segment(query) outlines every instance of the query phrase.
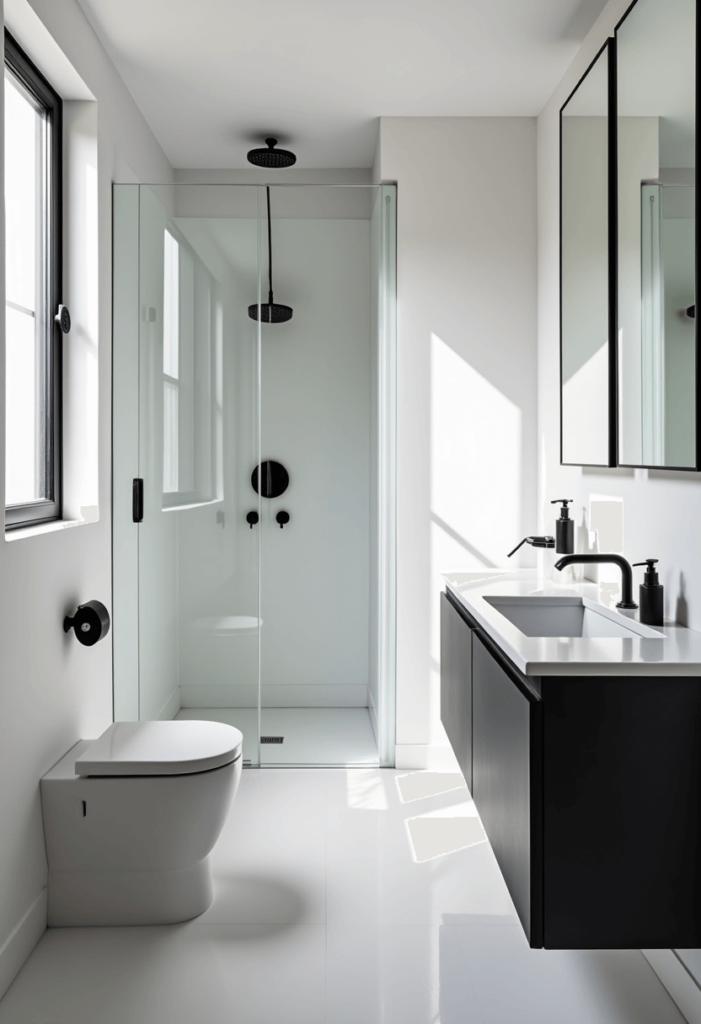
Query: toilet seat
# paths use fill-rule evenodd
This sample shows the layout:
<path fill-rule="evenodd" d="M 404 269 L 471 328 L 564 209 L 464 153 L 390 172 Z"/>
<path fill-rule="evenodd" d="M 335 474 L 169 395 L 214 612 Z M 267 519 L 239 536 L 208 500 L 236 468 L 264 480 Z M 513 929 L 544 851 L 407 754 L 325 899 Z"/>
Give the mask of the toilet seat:
<path fill-rule="evenodd" d="M 222 767 L 241 757 L 243 737 L 241 732 L 233 726 L 215 722 L 191 720 L 123 722 L 114 723 L 75 760 L 75 774 L 81 776 L 147 776 L 180 775 L 202 772 Z"/>

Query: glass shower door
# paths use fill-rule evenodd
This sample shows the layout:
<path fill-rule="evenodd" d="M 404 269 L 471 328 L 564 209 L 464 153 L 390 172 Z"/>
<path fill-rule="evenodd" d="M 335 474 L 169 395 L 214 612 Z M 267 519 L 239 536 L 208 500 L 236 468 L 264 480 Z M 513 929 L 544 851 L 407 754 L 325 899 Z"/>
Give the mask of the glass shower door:
<path fill-rule="evenodd" d="M 139 478 L 143 480 L 143 518 L 138 528 L 139 719 L 204 718 L 235 724 L 244 734 L 244 763 L 258 764 L 259 646 L 259 535 L 260 501 L 251 486 L 251 473 L 259 461 L 259 324 L 247 315 L 248 306 L 258 300 L 258 190 L 253 186 L 140 186 L 139 211 Z"/>
<path fill-rule="evenodd" d="M 387 440 L 380 418 L 388 415 L 382 367 L 389 341 L 383 318 L 388 307 L 394 308 L 394 277 L 387 278 L 386 254 L 393 253 L 394 188 L 386 193 L 392 207 L 385 211 L 383 187 L 271 186 L 271 240 L 275 303 L 292 306 L 293 316 L 286 322 L 263 324 L 261 338 L 261 457 L 284 468 L 288 484 L 262 500 L 261 567 L 261 765 L 369 765 L 393 763 L 393 740 L 385 743 L 388 720 L 393 737 L 393 709 L 387 707 L 387 688 L 394 690 L 393 667 L 385 674 L 381 665 L 389 596 L 380 590 L 380 564 L 387 547 L 381 508 L 384 492 L 378 474 L 393 475 L 380 446 Z M 267 272 L 267 226 L 261 221 L 263 279 Z"/>

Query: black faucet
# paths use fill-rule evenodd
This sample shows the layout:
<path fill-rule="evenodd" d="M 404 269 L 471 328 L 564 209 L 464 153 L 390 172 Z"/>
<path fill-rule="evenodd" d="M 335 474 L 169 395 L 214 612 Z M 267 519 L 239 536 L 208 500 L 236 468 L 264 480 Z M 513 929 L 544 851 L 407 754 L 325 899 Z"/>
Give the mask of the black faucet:
<path fill-rule="evenodd" d="M 616 554 L 601 553 L 597 554 L 568 554 L 559 559 L 555 564 L 556 569 L 561 570 L 571 564 L 612 563 L 618 565 L 622 573 L 622 600 L 617 603 L 616 607 L 624 609 L 637 609 L 638 605 L 632 600 L 633 594 L 633 579 L 632 568 L 625 558 Z"/>

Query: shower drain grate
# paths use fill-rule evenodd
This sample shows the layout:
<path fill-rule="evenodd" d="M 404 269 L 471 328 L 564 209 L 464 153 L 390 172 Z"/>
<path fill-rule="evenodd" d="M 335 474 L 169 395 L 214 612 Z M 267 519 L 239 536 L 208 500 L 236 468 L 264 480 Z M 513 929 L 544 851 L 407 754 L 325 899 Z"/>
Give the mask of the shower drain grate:
<path fill-rule="evenodd" d="M 261 736 L 260 739 L 261 744 L 282 744 L 284 740 L 284 736 Z"/>

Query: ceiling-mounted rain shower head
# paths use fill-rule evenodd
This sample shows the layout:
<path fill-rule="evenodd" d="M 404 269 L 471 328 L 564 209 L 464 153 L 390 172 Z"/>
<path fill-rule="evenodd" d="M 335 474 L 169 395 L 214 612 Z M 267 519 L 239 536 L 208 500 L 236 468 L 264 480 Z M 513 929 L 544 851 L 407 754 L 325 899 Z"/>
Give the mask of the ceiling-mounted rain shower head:
<path fill-rule="evenodd" d="M 250 318 L 256 320 L 260 319 L 264 323 L 279 323 L 288 321 L 292 318 L 293 310 L 291 307 L 269 301 L 270 302 L 261 304 L 261 313 L 260 318 L 258 312 L 259 309 L 258 304 L 253 304 L 248 307 L 248 314 Z"/>
<path fill-rule="evenodd" d="M 277 139 L 273 138 L 266 138 L 265 142 L 268 148 L 267 149 L 259 148 L 248 151 L 247 158 L 249 162 L 259 167 L 277 169 L 286 168 L 291 166 L 296 163 L 296 155 L 290 151 L 274 149 L 277 145 Z"/>

